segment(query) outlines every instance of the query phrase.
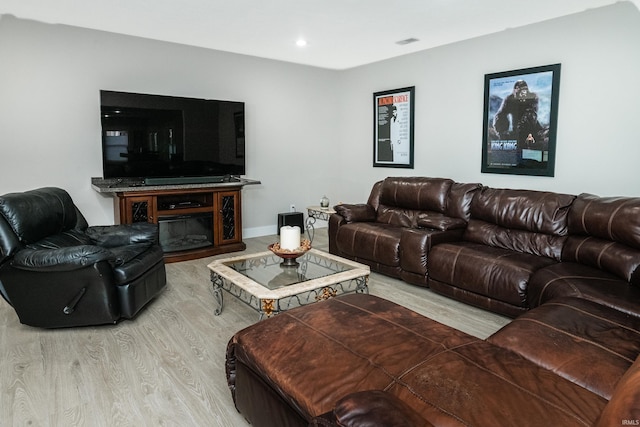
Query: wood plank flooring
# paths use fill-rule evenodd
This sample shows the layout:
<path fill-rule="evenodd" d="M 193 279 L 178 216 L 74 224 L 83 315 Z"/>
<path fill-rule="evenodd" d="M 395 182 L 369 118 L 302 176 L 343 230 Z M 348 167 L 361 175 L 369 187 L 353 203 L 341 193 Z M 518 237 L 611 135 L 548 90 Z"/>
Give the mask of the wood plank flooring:
<path fill-rule="evenodd" d="M 105 326 L 51 330 L 44 330 L 21 325 L 11 307 L 0 298 L 0 426 L 248 426 L 234 407 L 226 382 L 224 367 L 226 344 L 234 332 L 257 321 L 257 313 L 239 301 L 225 294 L 224 312 L 219 317 L 213 314 L 214 303 L 207 266 L 213 259 L 231 256 L 225 255 L 167 265 L 167 289 L 133 320 Z M 479 337 L 484 338 L 506 324 L 509 319 L 459 303 L 425 289 L 373 273 L 369 281 L 370 293 L 392 300 L 434 319 Z M 264 251 L 269 243 L 277 242 L 277 235 L 246 239 L 247 252 Z M 316 231 L 314 247 L 327 250 L 326 228 Z"/>

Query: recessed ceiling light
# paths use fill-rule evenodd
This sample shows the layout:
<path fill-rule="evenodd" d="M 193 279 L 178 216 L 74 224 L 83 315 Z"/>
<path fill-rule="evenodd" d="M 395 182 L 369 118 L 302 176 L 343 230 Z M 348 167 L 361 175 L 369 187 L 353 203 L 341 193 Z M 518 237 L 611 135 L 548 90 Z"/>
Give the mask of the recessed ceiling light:
<path fill-rule="evenodd" d="M 303 47 L 307 45 L 307 41 L 303 39 L 299 39 L 296 41 L 296 45 L 299 47 Z"/>
<path fill-rule="evenodd" d="M 403 40 L 397 41 L 396 44 L 401 45 L 405 45 L 419 41 L 419 39 L 415 38 L 411 37 L 413 38 L 408 38 Z"/>

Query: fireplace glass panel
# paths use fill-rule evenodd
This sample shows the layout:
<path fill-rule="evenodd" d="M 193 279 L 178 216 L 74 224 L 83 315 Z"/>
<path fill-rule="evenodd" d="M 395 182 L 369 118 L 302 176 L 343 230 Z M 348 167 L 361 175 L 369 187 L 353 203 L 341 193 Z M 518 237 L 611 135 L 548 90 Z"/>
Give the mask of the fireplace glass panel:
<path fill-rule="evenodd" d="M 213 215 L 209 213 L 198 214 L 160 217 L 158 222 L 159 228 L 159 237 L 161 246 L 164 252 L 171 252 L 195 249 L 213 245 Z"/>

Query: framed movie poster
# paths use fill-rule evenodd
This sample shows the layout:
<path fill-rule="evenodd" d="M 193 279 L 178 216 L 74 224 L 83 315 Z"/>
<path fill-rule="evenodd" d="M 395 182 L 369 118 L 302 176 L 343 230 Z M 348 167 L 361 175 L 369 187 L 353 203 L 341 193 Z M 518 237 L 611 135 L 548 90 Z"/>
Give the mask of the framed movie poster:
<path fill-rule="evenodd" d="M 374 93 L 374 132 L 373 167 L 379 167 L 414 168 L 414 111 L 415 87 L 405 88 Z"/>
<path fill-rule="evenodd" d="M 483 142 L 481 172 L 486 173 L 495 173 L 542 176 L 554 176 L 556 144 L 556 135 L 560 74 L 560 64 L 550 65 L 485 75 Z"/>

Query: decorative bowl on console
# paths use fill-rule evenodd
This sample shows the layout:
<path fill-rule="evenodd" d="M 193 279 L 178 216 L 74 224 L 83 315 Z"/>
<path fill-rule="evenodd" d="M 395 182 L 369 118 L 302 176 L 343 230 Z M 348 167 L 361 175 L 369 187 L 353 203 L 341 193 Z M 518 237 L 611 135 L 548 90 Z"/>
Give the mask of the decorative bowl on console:
<path fill-rule="evenodd" d="M 268 249 L 272 251 L 276 255 L 283 259 L 281 266 L 286 267 L 296 267 L 300 264 L 295 260 L 299 257 L 305 254 L 309 250 L 311 249 L 311 242 L 307 239 L 303 239 L 305 240 L 301 240 L 299 247 L 294 249 L 283 249 L 280 247 L 280 243 L 274 243 L 268 246 Z"/>

